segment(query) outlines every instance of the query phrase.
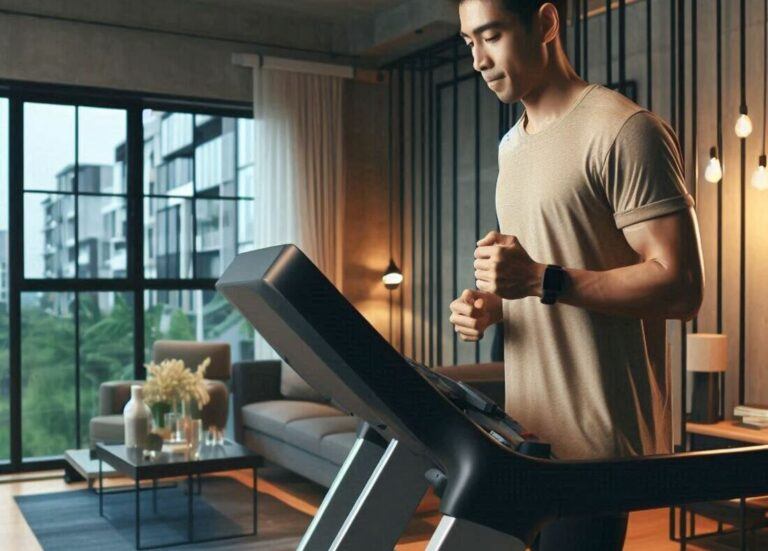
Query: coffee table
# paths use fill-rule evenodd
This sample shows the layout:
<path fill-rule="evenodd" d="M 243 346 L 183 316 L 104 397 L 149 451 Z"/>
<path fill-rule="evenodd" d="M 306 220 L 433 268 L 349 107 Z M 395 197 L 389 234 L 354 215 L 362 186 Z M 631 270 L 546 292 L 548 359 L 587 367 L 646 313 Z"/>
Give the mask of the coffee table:
<path fill-rule="evenodd" d="M 224 445 L 210 446 L 200 446 L 198 453 L 194 456 L 188 452 L 180 453 L 161 452 L 154 458 L 144 457 L 143 452 L 134 448 L 128 449 L 122 444 L 117 445 L 97 444 L 94 455 L 99 462 L 99 514 L 104 518 L 103 463 L 106 463 L 119 473 L 134 480 L 135 504 L 135 549 L 144 549 L 166 547 L 194 542 L 197 543 L 253 535 L 257 534 L 257 468 L 263 465 L 263 458 L 245 447 L 230 441 L 225 441 Z M 204 474 L 239 469 L 252 469 L 253 475 L 252 494 L 253 498 L 252 509 L 253 532 L 206 539 L 194 539 L 193 488 L 193 477 Z M 187 477 L 187 539 L 181 541 L 141 547 L 141 532 L 140 481 L 152 481 L 153 504 L 156 511 L 157 479 L 169 477 Z"/>

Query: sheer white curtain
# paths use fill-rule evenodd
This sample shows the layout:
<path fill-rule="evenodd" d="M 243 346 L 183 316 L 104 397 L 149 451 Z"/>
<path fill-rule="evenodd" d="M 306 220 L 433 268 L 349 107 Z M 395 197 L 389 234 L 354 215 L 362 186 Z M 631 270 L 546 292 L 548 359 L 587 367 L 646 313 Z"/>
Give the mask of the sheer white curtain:
<path fill-rule="evenodd" d="M 341 227 L 343 207 L 342 124 L 342 79 L 338 77 L 305 74 L 255 67 L 254 72 L 254 128 L 255 234 L 254 245 L 258 248 L 287 243 L 296 243 L 336 286 L 341 288 L 342 245 Z M 257 332 L 255 339 L 255 359 L 277 358 L 276 354 Z"/>

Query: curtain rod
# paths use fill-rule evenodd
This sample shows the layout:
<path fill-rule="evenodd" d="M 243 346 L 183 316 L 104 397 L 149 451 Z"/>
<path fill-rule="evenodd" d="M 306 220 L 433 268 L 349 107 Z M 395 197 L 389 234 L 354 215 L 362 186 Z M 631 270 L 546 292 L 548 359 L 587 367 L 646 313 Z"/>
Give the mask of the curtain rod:
<path fill-rule="evenodd" d="M 254 68 L 261 68 L 285 71 L 353 79 L 357 70 L 351 66 L 292 59 L 246 53 L 236 53 L 232 55 L 232 62 L 236 65 Z"/>

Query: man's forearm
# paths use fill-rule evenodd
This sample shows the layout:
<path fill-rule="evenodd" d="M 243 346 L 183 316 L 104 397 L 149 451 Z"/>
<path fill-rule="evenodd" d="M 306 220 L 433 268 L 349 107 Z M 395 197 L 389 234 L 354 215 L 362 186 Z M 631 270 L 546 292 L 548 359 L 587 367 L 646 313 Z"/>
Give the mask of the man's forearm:
<path fill-rule="evenodd" d="M 701 301 L 701 282 L 695 277 L 695 273 L 684 270 L 675 273 L 656 260 L 651 259 L 634 265 L 603 271 L 594 271 L 566 268 L 568 280 L 565 290 L 559 298 L 559 302 L 606 314 L 642 318 L 683 319 L 687 320 L 695 316 Z M 534 294 L 541 297 L 541 287 L 539 283 Z M 538 272 L 543 276 L 544 265 L 540 265 Z"/>

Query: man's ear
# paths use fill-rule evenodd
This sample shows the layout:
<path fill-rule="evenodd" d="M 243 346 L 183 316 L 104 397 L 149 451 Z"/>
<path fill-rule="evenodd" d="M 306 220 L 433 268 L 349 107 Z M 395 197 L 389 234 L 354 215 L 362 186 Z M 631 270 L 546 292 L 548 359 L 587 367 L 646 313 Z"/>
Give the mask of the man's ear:
<path fill-rule="evenodd" d="M 550 2 L 545 2 L 539 9 L 537 16 L 537 22 L 539 27 L 539 31 L 542 38 L 542 43 L 548 43 L 556 39 L 561 32 L 561 24 L 559 15 L 556 6 Z"/>

